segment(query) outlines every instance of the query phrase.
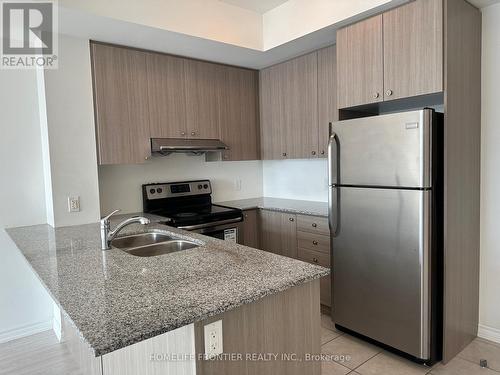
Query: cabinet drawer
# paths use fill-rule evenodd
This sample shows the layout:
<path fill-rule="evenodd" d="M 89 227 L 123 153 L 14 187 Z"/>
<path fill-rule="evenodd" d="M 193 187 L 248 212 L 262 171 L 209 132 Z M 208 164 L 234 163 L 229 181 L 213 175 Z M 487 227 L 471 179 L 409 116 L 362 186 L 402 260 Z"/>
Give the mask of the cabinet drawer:
<path fill-rule="evenodd" d="M 297 215 L 297 229 L 302 231 L 321 234 L 329 236 L 330 232 L 329 230 L 328 219 L 323 217 L 311 216 L 301 215 Z"/>
<path fill-rule="evenodd" d="M 325 253 L 306 249 L 298 247 L 298 258 L 301 260 L 328 268 L 330 267 L 330 255 Z"/>
<path fill-rule="evenodd" d="M 298 242 L 298 246 L 305 249 L 322 252 L 330 255 L 330 237 L 325 235 L 311 233 L 298 231 L 297 234 Z"/>

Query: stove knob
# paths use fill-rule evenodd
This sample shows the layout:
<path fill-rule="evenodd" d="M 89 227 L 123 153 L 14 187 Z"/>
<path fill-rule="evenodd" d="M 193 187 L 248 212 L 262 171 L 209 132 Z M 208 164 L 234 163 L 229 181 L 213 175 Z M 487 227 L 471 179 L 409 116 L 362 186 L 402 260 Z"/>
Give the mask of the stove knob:
<path fill-rule="evenodd" d="M 157 191 L 154 189 L 150 189 L 150 193 L 153 194 Z"/>
<path fill-rule="evenodd" d="M 208 189 L 208 184 L 205 184 L 203 185 L 204 189 Z"/>
<path fill-rule="evenodd" d="M 199 191 L 200 190 L 204 187 L 200 184 L 198 186 Z"/>
<path fill-rule="evenodd" d="M 159 193 L 162 193 L 163 190 L 161 189 L 163 188 L 157 188 L 156 192 L 157 190 L 157 193 L 161 194 Z"/>

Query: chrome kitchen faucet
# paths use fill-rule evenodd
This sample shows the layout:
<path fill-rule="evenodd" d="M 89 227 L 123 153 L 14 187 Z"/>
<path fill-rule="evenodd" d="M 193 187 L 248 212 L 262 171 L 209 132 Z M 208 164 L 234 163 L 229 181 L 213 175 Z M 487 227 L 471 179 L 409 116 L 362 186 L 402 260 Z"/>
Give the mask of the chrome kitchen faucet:
<path fill-rule="evenodd" d="M 111 242 L 118 234 L 121 230 L 127 226 L 132 224 L 137 223 L 144 225 L 150 224 L 150 219 L 143 217 L 137 216 L 129 218 L 119 223 L 113 231 L 111 231 L 110 217 L 121 210 L 118 209 L 101 219 L 100 223 L 101 229 L 101 246 L 102 250 L 107 250 L 111 249 Z"/>

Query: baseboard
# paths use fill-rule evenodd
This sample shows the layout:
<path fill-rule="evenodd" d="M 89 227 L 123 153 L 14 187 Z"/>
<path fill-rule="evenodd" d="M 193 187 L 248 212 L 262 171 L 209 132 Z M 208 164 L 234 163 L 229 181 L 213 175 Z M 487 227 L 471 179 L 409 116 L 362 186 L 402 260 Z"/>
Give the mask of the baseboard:
<path fill-rule="evenodd" d="M 478 329 L 478 337 L 492 341 L 498 343 L 500 343 L 500 329 L 498 329 L 479 324 Z"/>
<path fill-rule="evenodd" d="M 52 329 L 53 323 L 52 319 L 48 321 L 30 324 L 13 329 L 2 332 L 0 332 L 0 343 L 4 343 L 13 340 L 21 338 Z"/>

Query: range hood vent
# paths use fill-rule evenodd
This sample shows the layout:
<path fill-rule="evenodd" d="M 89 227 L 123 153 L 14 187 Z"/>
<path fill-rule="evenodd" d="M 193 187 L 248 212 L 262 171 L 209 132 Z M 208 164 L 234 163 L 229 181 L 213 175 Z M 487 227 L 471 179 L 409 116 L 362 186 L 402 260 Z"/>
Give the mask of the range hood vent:
<path fill-rule="evenodd" d="M 229 150 L 229 147 L 221 141 L 216 139 L 189 139 L 167 138 L 151 138 L 151 147 L 152 153 L 163 155 L 168 155 L 172 153 L 190 153 L 200 155 L 209 152 Z"/>

